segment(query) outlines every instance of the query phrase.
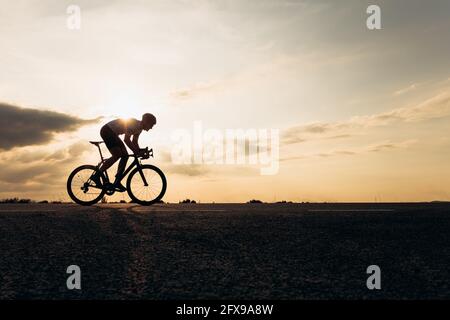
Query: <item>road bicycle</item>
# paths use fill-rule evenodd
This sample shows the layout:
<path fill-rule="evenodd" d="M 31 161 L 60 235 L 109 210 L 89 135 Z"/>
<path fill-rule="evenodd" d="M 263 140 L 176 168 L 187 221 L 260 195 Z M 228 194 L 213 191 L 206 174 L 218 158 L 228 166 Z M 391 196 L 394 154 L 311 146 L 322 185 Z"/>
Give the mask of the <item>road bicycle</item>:
<path fill-rule="evenodd" d="M 167 181 L 163 172 L 156 166 L 141 163 L 141 159 L 148 159 L 153 156 L 153 150 L 147 147 L 144 151 L 142 155 L 128 155 L 129 158 L 135 158 L 132 162 L 119 178 L 119 182 L 128 175 L 126 186 L 127 192 L 132 201 L 139 204 L 148 206 L 158 202 L 163 198 L 167 188 Z M 81 205 L 89 206 L 94 204 L 101 200 L 105 195 L 111 196 L 118 190 L 114 184 L 110 182 L 107 171 L 103 172 L 99 170 L 100 166 L 105 162 L 100 146 L 104 141 L 91 141 L 89 142 L 97 147 L 100 155 L 101 160 L 97 166 L 91 165 L 82 165 L 73 170 L 69 176 L 67 182 L 67 190 L 70 197 L 73 201 Z M 96 172 L 100 177 L 100 184 L 93 181 L 92 178 Z"/>

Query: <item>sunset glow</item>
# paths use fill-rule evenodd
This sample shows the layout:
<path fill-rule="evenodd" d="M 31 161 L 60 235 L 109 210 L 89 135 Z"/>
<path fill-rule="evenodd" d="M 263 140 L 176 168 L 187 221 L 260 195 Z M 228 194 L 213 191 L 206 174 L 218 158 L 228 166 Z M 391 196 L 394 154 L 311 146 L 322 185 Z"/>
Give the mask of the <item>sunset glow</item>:
<path fill-rule="evenodd" d="M 54 200 L 69 200 L 64 190 L 68 173 L 78 165 L 98 162 L 97 150 L 87 141 L 101 139 L 99 133 L 102 124 L 118 117 L 139 119 L 146 112 L 154 113 L 159 121 L 153 129 L 140 135 L 140 145 L 154 148 L 155 158 L 150 161 L 165 171 L 169 180 L 165 201 L 174 202 L 187 198 L 205 202 L 243 202 L 253 199 L 268 201 L 419 201 L 448 200 L 450 196 L 450 173 L 447 169 L 450 152 L 450 44 L 447 40 L 450 26 L 448 1 L 438 1 L 428 8 L 423 1 L 377 1 L 383 11 L 383 29 L 370 31 L 366 26 L 368 1 L 301 1 L 279 0 L 245 1 L 76 1 L 81 9 L 81 26 L 79 30 L 68 30 L 66 9 L 71 1 L 2 1 L 0 15 L 0 105 L 9 115 L 1 114 L 0 198 L 15 197 Z M 224 132 L 228 129 L 279 130 L 279 171 L 273 175 L 260 175 L 260 166 L 253 164 L 177 164 L 172 161 L 173 133 L 182 129 L 192 133 L 197 120 L 204 128 Z M 28 126 L 15 122 L 24 108 L 42 111 L 39 115 L 30 111 Z M 422 10 L 411 10 L 411 15 L 404 15 L 403 6 L 426 7 Z M 7 129 L 11 126 L 17 129 L 13 135 Z"/>

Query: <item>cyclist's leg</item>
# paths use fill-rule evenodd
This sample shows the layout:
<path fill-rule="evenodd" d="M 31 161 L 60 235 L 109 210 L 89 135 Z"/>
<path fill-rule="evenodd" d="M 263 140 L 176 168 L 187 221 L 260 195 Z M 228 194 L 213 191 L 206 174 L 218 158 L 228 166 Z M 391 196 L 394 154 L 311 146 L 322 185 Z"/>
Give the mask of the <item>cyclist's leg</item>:
<path fill-rule="evenodd" d="M 123 149 L 125 148 L 126 153 L 126 149 L 122 141 L 118 136 L 118 135 L 113 132 L 112 129 L 106 125 L 101 128 L 100 134 L 112 156 L 112 157 L 106 160 L 99 168 L 102 172 L 106 170 L 112 166 L 117 160 L 123 156 Z"/>
<path fill-rule="evenodd" d="M 121 140 L 122 144 L 121 151 L 120 161 L 118 165 L 117 171 L 115 184 L 119 183 L 125 170 L 128 158 L 128 153 L 125 146 Z"/>
<path fill-rule="evenodd" d="M 99 169 L 103 172 L 104 171 L 111 167 L 122 155 L 122 151 L 120 147 L 114 147 L 110 149 L 109 150 L 112 156 L 110 158 L 106 159 L 100 167 Z"/>
<path fill-rule="evenodd" d="M 91 179 L 97 187 L 102 187 L 102 182 L 100 178 L 100 172 L 104 172 L 109 168 L 121 157 L 123 152 L 122 149 L 123 144 L 120 138 L 106 125 L 100 130 L 100 134 L 111 154 L 111 158 L 105 160 L 99 167 L 99 171 L 92 175 Z"/>
<path fill-rule="evenodd" d="M 121 152 L 119 147 L 115 147 L 110 149 L 112 156 L 101 164 L 99 168 L 99 173 L 98 171 L 93 174 L 91 178 L 94 182 L 97 187 L 101 188 L 103 183 L 102 182 L 100 178 L 100 171 L 101 172 L 103 172 L 113 165 L 120 157 Z"/>

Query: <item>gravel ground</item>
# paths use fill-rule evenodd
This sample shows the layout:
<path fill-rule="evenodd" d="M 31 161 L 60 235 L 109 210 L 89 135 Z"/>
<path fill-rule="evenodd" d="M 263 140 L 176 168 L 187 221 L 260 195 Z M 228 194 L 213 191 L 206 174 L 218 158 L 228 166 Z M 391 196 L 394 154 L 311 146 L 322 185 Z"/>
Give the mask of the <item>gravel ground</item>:
<path fill-rule="evenodd" d="M 305 299 L 450 299 L 450 204 L 442 203 L 424 204 L 168 204 L 146 207 L 131 205 L 100 205 L 87 208 L 69 204 L 0 204 L 0 299 L 7 299 Z M 381 290 L 369 291 L 366 286 L 366 270 L 369 265 L 378 265 L 381 269 Z M 67 267 L 74 264 L 81 268 L 81 290 L 68 290 L 66 286 Z"/>

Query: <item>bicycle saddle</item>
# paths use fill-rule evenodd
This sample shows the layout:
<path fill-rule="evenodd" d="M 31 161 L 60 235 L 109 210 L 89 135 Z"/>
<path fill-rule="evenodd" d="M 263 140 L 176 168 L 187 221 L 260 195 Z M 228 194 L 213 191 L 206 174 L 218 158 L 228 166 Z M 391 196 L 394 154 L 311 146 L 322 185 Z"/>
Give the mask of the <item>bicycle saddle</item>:
<path fill-rule="evenodd" d="M 98 146 L 103 143 L 105 142 L 101 141 L 88 141 L 92 144 Z"/>

